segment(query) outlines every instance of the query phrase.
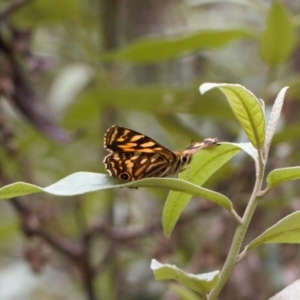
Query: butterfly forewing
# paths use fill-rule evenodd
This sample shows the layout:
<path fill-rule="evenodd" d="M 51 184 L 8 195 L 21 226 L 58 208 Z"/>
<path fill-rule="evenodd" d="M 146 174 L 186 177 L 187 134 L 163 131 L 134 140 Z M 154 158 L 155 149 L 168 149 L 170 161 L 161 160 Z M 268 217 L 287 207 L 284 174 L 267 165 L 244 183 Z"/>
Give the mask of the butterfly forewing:
<path fill-rule="evenodd" d="M 157 142 L 150 138 L 138 132 L 122 127 L 116 126 L 112 126 L 106 133 L 104 137 L 104 146 L 108 151 L 113 152 L 137 152 L 135 151 L 149 153 L 157 152 L 161 151 L 165 153 L 168 152 L 172 153 L 172 152 Z"/>

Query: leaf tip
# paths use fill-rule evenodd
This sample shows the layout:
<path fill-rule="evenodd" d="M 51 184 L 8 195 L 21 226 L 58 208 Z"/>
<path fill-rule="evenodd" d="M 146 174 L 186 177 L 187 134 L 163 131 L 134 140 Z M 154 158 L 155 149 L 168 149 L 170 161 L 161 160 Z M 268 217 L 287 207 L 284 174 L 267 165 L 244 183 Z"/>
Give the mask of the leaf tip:
<path fill-rule="evenodd" d="M 286 86 L 282 88 L 279 93 L 280 95 L 282 93 L 284 96 L 286 92 L 289 88 L 289 86 Z"/>
<path fill-rule="evenodd" d="M 203 94 L 212 89 L 216 87 L 217 86 L 219 85 L 215 83 L 205 83 L 201 85 L 200 86 L 199 88 L 200 94 Z"/>
<path fill-rule="evenodd" d="M 166 238 L 170 238 L 170 236 L 175 225 L 171 228 L 167 227 L 169 228 L 164 228 L 163 232 Z"/>
<path fill-rule="evenodd" d="M 159 269 L 162 265 L 163 264 L 160 264 L 157 260 L 153 259 L 151 261 L 150 268 L 153 270 Z"/>

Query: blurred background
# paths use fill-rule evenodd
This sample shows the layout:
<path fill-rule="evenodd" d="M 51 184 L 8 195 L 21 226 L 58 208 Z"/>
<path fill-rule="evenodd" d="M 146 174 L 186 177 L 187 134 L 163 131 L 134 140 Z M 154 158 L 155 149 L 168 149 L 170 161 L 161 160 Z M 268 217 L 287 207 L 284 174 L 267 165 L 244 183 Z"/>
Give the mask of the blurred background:
<path fill-rule="evenodd" d="M 193 141 L 208 137 L 218 137 L 220 141 L 247 142 L 222 93 L 216 90 L 201 96 L 198 89 L 203 82 L 236 83 L 243 85 L 265 101 L 267 116 L 277 94 L 285 86 L 290 86 L 270 153 L 267 174 L 275 168 L 299 165 L 300 107 L 299 101 L 300 79 L 300 50 L 299 46 L 300 2 L 295 0 L 278 1 L 264 0 L 206 1 L 196 0 L 67 0 L 1 0 L 0 5 L 0 160 L 0 179 L 3 186 L 20 180 L 45 187 L 74 172 L 83 171 L 106 173 L 102 161 L 107 153 L 103 147 L 103 135 L 113 125 L 125 126 L 146 134 L 172 150 L 183 150 Z M 170 239 L 163 237 L 160 218 L 168 190 L 141 188 L 137 190 L 126 189 L 110 190 L 69 198 L 38 194 L 0 202 L 0 300 L 39 299 L 93 299 L 152 300 L 200 299 L 198 295 L 173 282 L 156 282 L 149 265 L 152 258 L 169 263 L 196 274 L 220 269 L 228 253 L 236 223 L 224 209 L 202 199 L 193 199 L 185 210 Z M 265 245 L 252 252 L 237 265 L 221 295 L 221 299 L 266 299 L 300 277 L 300 254 L 298 245 Z M 252 190 L 255 177 L 254 163 L 248 156 L 241 154 L 214 174 L 205 186 L 229 197 L 238 213 L 242 215 Z M 250 225 L 244 245 L 287 214 L 299 209 L 299 187 L 293 182 L 282 185 L 262 200 Z"/>

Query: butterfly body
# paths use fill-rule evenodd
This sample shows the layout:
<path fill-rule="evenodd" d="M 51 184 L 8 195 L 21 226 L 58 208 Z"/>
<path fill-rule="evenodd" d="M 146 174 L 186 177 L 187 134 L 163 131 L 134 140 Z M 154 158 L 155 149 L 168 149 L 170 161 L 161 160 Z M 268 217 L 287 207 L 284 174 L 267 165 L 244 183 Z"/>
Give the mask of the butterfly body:
<path fill-rule="evenodd" d="M 154 140 L 142 134 L 127 128 L 116 126 L 112 126 L 106 133 L 104 137 L 104 147 L 111 153 L 105 157 L 103 161 L 106 169 L 110 175 L 124 180 L 131 181 L 151 177 L 163 177 L 176 174 L 184 170 L 185 166 L 189 164 L 192 158 L 192 155 L 201 149 L 206 148 L 212 145 L 216 145 L 218 141 L 216 138 L 212 139 L 208 139 L 191 145 L 182 152 L 172 151 L 166 148 Z"/>

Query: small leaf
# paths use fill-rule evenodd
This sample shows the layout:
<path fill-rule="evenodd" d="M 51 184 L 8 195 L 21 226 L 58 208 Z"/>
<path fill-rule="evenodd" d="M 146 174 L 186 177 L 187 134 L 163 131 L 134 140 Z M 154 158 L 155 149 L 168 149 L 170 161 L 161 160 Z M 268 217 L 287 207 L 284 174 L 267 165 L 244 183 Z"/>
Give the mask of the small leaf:
<path fill-rule="evenodd" d="M 202 94 L 216 87 L 220 89 L 226 97 L 237 119 L 243 128 L 250 141 L 257 150 L 262 147 L 264 143 L 265 137 L 265 121 L 264 112 L 260 100 L 256 98 L 254 94 L 242 86 L 237 84 L 223 84 L 205 83 L 200 86 L 200 93 Z"/>
<path fill-rule="evenodd" d="M 151 264 L 151 268 L 154 272 L 155 278 L 156 280 L 160 280 L 173 279 L 177 281 L 187 287 L 202 294 L 208 293 L 217 283 L 219 279 L 219 271 L 215 271 L 213 272 L 196 275 L 185 272 L 173 265 L 166 264 L 162 264 L 152 258 Z"/>
<path fill-rule="evenodd" d="M 287 181 L 300 179 L 300 167 L 290 167 L 288 168 L 275 169 L 269 173 L 266 180 L 268 185 L 268 186 L 273 188 L 278 185 L 282 183 Z"/>
<path fill-rule="evenodd" d="M 291 18 L 288 14 L 285 7 L 281 2 L 277 1 L 273 1 L 271 8 L 267 17 L 266 27 L 261 37 L 260 44 L 260 54 L 264 61 L 271 65 L 275 65 L 283 62 L 287 60 L 292 54 L 295 48 L 296 44 L 296 34 L 291 22 Z"/>
<path fill-rule="evenodd" d="M 243 29 L 234 29 L 232 30 L 210 30 L 197 32 L 192 34 L 182 35 L 171 38 L 161 37 L 163 38 L 146 38 L 140 39 L 134 42 L 126 48 L 122 50 L 112 51 L 103 55 L 101 59 L 108 61 L 131 61 L 137 63 L 153 63 L 168 60 L 180 55 L 185 52 L 211 48 L 218 48 L 225 45 L 233 40 L 244 38 L 253 38 L 255 34 Z"/>
<path fill-rule="evenodd" d="M 270 144 L 275 132 L 276 127 L 278 120 L 279 120 L 283 104 L 286 91 L 287 91 L 288 87 L 283 87 L 285 88 L 282 88 L 277 97 L 274 104 L 271 112 L 270 117 L 267 128 L 266 135 L 266 139 L 265 144 L 267 149 L 269 149 Z"/>
<path fill-rule="evenodd" d="M 235 155 L 241 151 L 239 146 L 227 143 L 223 143 L 219 146 L 203 150 L 202 150 L 195 154 L 189 168 L 183 173 L 179 174 L 179 178 L 183 178 L 187 179 L 198 186 L 198 188 L 218 169 Z M 185 193 L 179 193 L 173 190 L 169 194 L 163 210 L 162 222 L 165 236 L 169 237 L 173 230 L 183 210 L 190 200 L 191 196 Z M 232 210 L 232 205 L 229 199 L 223 195 L 210 191 L 213 194 L 205 195 L 205 199 L 215 202 L 230 211 Z M 203 189 L 203 191 L 208 191 L 208 190 Z"/>
<path fill-rule="evenodd" d="M 281 220 L 273 226 L 268 229 L 262 234 L 251 242 L 246 248 L 247 251 L 251 250 L 255 248 L 264 243 L 291 243 L 300 244 L 300 210 L 287 216 Z"/>

